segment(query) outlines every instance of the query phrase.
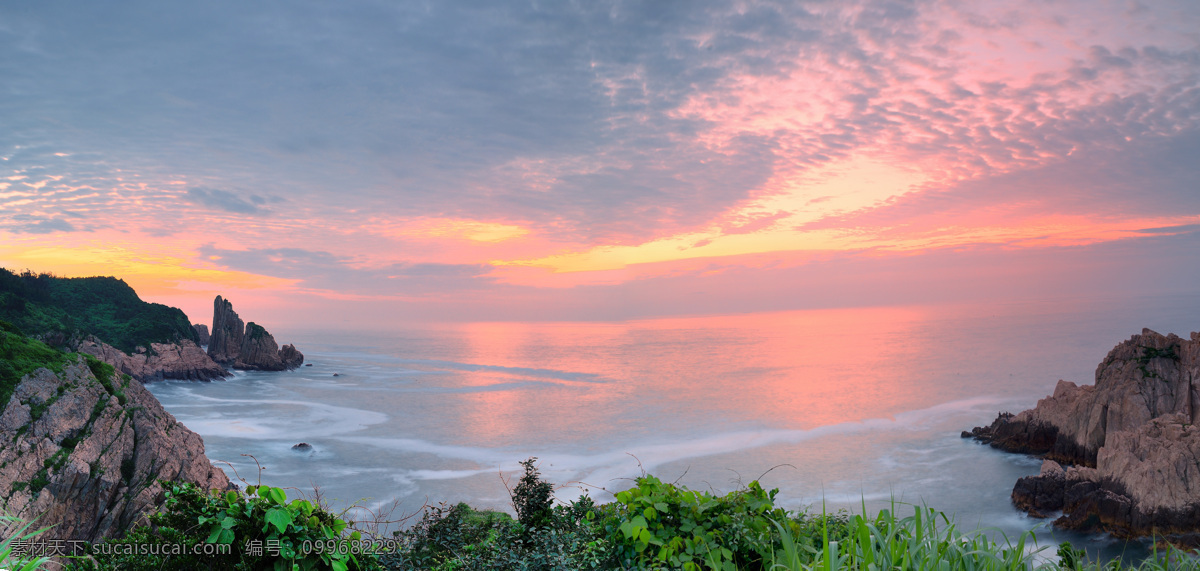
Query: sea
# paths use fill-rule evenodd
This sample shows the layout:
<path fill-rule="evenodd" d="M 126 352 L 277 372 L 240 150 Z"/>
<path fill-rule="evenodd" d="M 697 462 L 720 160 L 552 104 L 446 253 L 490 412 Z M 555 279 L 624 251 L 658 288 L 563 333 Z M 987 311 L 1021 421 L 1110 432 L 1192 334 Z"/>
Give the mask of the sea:
<path fill-rule="evenodd" d="M 1014 538 L 1031 529 L 1051 556 L 1059 541 L 1070 541 L 1100 558 L 1143 558 L 1146 545 L 1059 531 L 1012 508 L 1009 495 L 1016 479 L 1039 472 L 1040 459 L 1000 452 L 960 436 L 961 431 L 990 423 L 1000 411 L 1020 412 L 1052 392 L 1059 379 L 1090 385 L 1096 366 L 1113 346 L 1146 328 L 1185 335 L 1200 328 L 1200 295 L 1112 299 L 1059 299 L 1028 302 L 819 309 L 732 315 L 670 317 L 609 322 L 494 322 L 397 325 L 387 330 L 279 330 L 275 338 L 295 344 L 305 355 L 305 366 L 289 372 L 240 372 L 214 382 L 165 381 L 147 385 L 171 414 L 205 439 L 207 455 L 240 484 L 268 484 L 323 501 L 357 519 L 376 519 L 398 528 L 415 522 L 423 506 L 460 502 L 512 512 L 508 491 L 522 473 L 519 462 L 532 457 L 561 502 L 586 494 L 603 503 L 644 474 L 722 495 L 757 480 L 767 489 L 778 488 L 777 505 L 811 513 L 892 509 L 904 516 L 923 505 L 945 512 L 958 528 Z"/>

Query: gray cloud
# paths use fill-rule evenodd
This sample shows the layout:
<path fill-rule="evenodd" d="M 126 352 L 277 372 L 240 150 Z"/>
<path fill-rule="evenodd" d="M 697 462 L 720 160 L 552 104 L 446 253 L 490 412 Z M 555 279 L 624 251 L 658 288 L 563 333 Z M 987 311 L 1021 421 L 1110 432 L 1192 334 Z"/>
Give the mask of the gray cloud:
<path fill-rule="evenodd" d="M 144 0 L 111 5 L 84 3 L 65 10 L 38 3 L 0 5 L 0 66 L 7 88 L 0 96 L 0 153 L 14 169 L 44 168 L 67 183 L 107 188 L 137 172 L 151 190 L 179 177 L 194 185 L 184 199 L 209 208 L 245 215 L 263 215 L 274 195 L 334 217 L 354 208 L 391 216 L 442 215 L 531 221 L 565 239 L 632 241 L 663 231 L 700 224 L 745 199 L 781 168 L 817 165 L 867 146 L 889 148 L 913 158 L 935 156 L 986 172 L 1041 165 L 1042 160 L 1145 138 L 1197 130 L 1200 94 L 1195 89 L 1200 51 L 1156 41 L 1127 46 L 1116 36 L 1031 85 L 961 85 L 944 62 L 967 40 L 953 28 L 962 21 L 976 34 L 1026 32 L 1037 14 L 1078 16 L 1069 2 L 987 17 L 960 5 L 926 1 L 865 0 L 834 5 L 785 2 L 547 2 L 328 3 L 311 0 L 272 4 L 219 1 L 171 5 Z M 711 117 L 683 112 L 689 101 L 737 103 L 737 88 L 748 78 L 782 78 L 805 67 L 838 74 L 837 95 L 844 106 L 819 123 L 737 135 L 714 146 L 698 138 L 715 127 Z M 80 202 L 117 215 L 155 191 L 133 187 Z M 1197 16 L 1184 5 L 1180 15 L 1128 14 L 1130 26 L 1173 22 L 1186 29 Z M 890 98 L 888 87 L 913 84 L 918 71 L 937 90 Z M 1098 87 L 1106 80 L 1140 89 L 1111 94 Z M 985 122 L 976 104 L 983 98 L 997 102 Z M 928 28 L 941 15 L 951 18 L 942 30 Z M 1071 105 L 1058 96 L 1070 92 L 1081 96 Z M 254 188 L 249 196 L 222 189 Z"/>
<path fill-rule="evenodd" d="M 268 212 L 263 206 L 268 200 L 260 196 L 252 194 L 244 198 L 228 191 L 201 187 L 194 187 L 187 190 L 183 198 L 189 202 L 229 212 L 243 214 L 262 214 Z"/>
<path fill-rule="evenodd" d="M 3 228 L 11 232 L 31 234 L 47 234 L 57 232 L 71 232 L 80 231 L 76 227 L 69 222 L 59 218 L 54 218 L 40 219 L 16 216 L 12 218 L 19 222 L 8 224 Z"/>
<path fill-rule="evenodd" d="M 166 12 L 138 2 L 110 9 L 87 6 L 56 13 L 34 7 L 0 7 L 8 31 L 0 33 L 0 68 L 15 88 L 0 97 L 0 106 L 11 109 L 16 128 L 0 139 L 0 148 L 39 142 L 57 150 L 98 151 L 125 169 L 165 170 L 215 182 L 213 187 L 248 186 L 322 205 L 340 205 L 345 194 L 400 215 L 429 212 L 481 217 L 502 208 L 515 217 L 555 223 L 555 228 L 583 236 L 643 234 L 660 225 L 692 224 L 741 199 L 772 171 L 771 147 L 747 143 L 732 157 L 698 144 L 675 146 L 704 127 L 701 121 L 666 116 L 691 95 L 711 87 L 735 70 L 778 74 L 789 66 L 770 53 L 816 36 L 792 24 L 809 16 L 799 7 L 756 5 L 743 10 L 717 2 L 577 5 L 480 2 L 423 6 L 357 3 L 340 6 L 311 2 L 272 8 L 232 2 L 182 5 Z M 233 213 L 256 214 L 262 206 L 252 198 L 206 187 L 189 190 L 188 201 Z M 549 163 L 558 179 L 548 193 L 528 188 L 518 176 L 504 177 L 510 165 L 528 160 Z"/>
<path fill-rule="evenodd" d="M 1200 231 L 1200 224 L 1188 224 L 1186 225 L 1180 225 L 1164 227 L 1148 228 L 1139 230 L 1140 233 L 1151 234 L 1177 234 L 1192 233 Z"/>
<path fill-rule="evenodd" d="M 1125 216 L 1168 216 L 1200 213 L 1200 196 L 1196 182 L 1200 177 L 1200 166 L 1195 159 L 1200 153 L 1200 132 L 1189 132 L 1176 136 L 1149 138 L 1127 143 L 1115 149 L 1090 149 L 1047 166 L 968 181 L 925 192 L 907 194 L 875 207 L 847 214 L 831 216 L 800 226 L 804 229 L 863 227 L 886 228 L 903 227 L 919 219 L 958 220 L 970 213 L 1008 205 L 1013 212 L 1024 209 L 1025 214 L 1069 213 L 1089 213 L 1117 218 Z"/>
<path fill-rule="evenodd" d="M 275 248 L 236 250 L 228 250 L 207 245 L 200 248 L 199 254 L 209 261 L 230 269 L 283 278 L 301 280 L 302 287 L 368 295 L 417 295 L 476 289 L 492 283 L 486 276 L 493 268 L 485 264 L 402 263 L 364 269 L 357 266 L 351 258 L 326 252 L 294 248 Z"/>

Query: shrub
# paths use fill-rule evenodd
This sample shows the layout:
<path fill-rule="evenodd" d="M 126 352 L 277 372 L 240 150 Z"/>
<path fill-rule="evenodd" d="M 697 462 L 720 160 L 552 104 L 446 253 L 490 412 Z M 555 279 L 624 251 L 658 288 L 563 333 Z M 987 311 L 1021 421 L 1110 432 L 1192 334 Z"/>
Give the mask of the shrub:
<path fill-rule="evenodd" d="M 428 507 L 420 521 L 408 530 L 397 532 L 399 550 L 380 559 L 386 568 L 400 570 L 423 569 L 450 570 L 516 570 L 537 571 L 615 568 L 615 560 L 600 525 L 595 504 L 586 495 L 566 505 L 552 506 L 553 485 L 544 481 L 535 466 L 536 457 L 521 462 L 525 472 L 510 495 L 518 516 L 517 520 L 502 512 L 474 510 L 464 503 Z"/>
<path fill-rule="evenodd" d="M 542 528 L 550 524 L 552 520 L 552 498 L 553 488 L 551 484 L 541 479 L 541 475 L 535 465 L 537 458 L 533 457 L 521 462 L 525 472 L 512 492 L 512 502 L 520 523 L 527 529 Z"/>
<path fill-rule="evenodd" d="M 778 535 L 772 522 L 788 520 L 787 512 L 773 505 L 778 490 L 765 491 L 755 480 L 747 488 L 719 497 L 661 481 L 655 476 L 639 477 L 634 488 L 617 493 L 615 514 L 605 521 L 605 528 L 622 564 L 640 568 L 663 568 L 693 570 L 706 569 L 728 570 L 764 568 L 764 563 L 773 557 Z"/>
<path fill-rule="evenodd" d="M 72 569 L 173 570 L 209 569 L 249 570 L 254 569 L 331 569 L 339 571 L 377 568 L 371 555 L 354 555 L 347 542 L 360 542 L 359 532 L 348 532 L 348 523 L 306 500 L 287 501 L 285 491 L 267 486 L 249 486 L 243 494 L 237 491 L 202 491 L 193 484 L 161 482 L 167 489 L 164 509 L 150 518 L 151 525 L 135 527 L 124 538 L 105 542 L 113 546 L 132 544 L 170 545 L 173 549 L 160 549 L 155 555 L 127 554 L 125 549 L 109 547 L 89 560 L 74 563 Z M 216 555 L 196 554 L 192 549 L 201 544 L 229 545 L 227 553 Z"/>

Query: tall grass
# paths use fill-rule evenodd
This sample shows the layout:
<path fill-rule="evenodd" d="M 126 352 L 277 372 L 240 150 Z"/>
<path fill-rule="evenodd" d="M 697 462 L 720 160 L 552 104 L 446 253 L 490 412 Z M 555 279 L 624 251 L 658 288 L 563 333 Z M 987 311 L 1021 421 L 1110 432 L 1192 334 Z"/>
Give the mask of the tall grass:
<path fill-rule="evenodd" d="M 34 540 L 38 535 L 46 531 L 46 528 L 28 533 L 31 523 L 24 523 L 18 518 L 0 514 L 0 530 L 3 530 L 6 536 L 0 543 L 0 569 L 7 571 L 32 571 L 45 568 L 49 562 L 48 557 L 27 558 L 15 553 L 20 542 L 26 542 Z"/>
<path fill-rule="evenodd" d="M 873 519 L 858 515 L 850 516 L 845 529 L 832 538 L 826 523 L 819 534 L 799 533 L 785 522 L 774 522 L 783 543 L 767 568 L 773 571 L 885 571 L 1019 571 L 1034 570 L 1057 571 L 1096 571 L 1134 569 L 1141 571 L 1167 571 L 1200 570 L 1200 563 L 1194 556 L 1174 548 L 1158 551 L 1136 567 L 1125 567 L 1118 560 L 1105 564 L 1078 560 L 1079 552 L 1069 552 L 1074 556 L 1060 559 L 1042 554 L 1051 546 L 1038 546 L 1032 531 L 1022 533 L 1015 542 L 1006 537 L 999 541 L 991 540 L 982 529 L 962 534 L 945 514 L 926 507 L 914 507 L 913 516 L 898 518 L 894 502 L 892 508 L 883 510 Z"/>

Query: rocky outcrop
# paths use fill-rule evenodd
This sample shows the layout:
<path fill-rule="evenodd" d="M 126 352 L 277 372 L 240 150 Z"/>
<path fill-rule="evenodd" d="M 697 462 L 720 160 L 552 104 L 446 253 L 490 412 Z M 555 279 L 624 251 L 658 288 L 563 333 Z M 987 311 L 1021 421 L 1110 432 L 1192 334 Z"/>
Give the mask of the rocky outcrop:
<path fill-rule="evenodd" d="M 303 355 L 292 345 L 278 346 L 275 340 L 265 328 L 253 322 L 245 324 L 233 309 L 229 301 L 217 296 L 214 303 L 213 329 L 208 346 L 208 355 L 215 361 L 235 369 L 275 371 L 293 369 L 303 364 Z"/>
<path fill-rule="evenodd" d="M 73 342 L 68 345 L 71 350 L 90 354 L 111 365 L 120 373 L 129 375 L 142 382 L 150 382 L 168 379 L 197 380 L 210 380 L 227 376 L 227 371 L 211 359 L 200 347 L 190 340 L 185 340 L 172 344 L 151 343 L 148 350 L 141 348 L 133 354 L 127 354 L 90 336 L 82 341 Z"/>
<path fill-rule="evenodd" d="M 1102 529 L 1123 537 L 1155 535 L 1181 545 L 1200 546 L 1200 502 L 1194 489 L 1200 480 L 1200 430 L 1181 414 L 1155 418 L 1136 430 L 1114 433 L 1100 451 L 1096 468 L 1074 466 L 1064 469 L 1052 460 L 1045 460 L 1040 474 L 1020 479 L 1014 488 L 1012 497 L 1015 505 L 1038 518 L 1061 510 L 1062 514 L 1054 523 L 1057 527 L 1087 531 Z"/>
<path fill-rule="evenodd" d="M 193 324 L 192 327 L 197 335 L 197 343 L 202 346 L 207 346 L 210 341 L 210 333 L 206 324 Z"/>
<path fill-rule="evenodd" d="M 304 358 L 303 354 L 296 349 L 294 345 L 288 344 L 279 349 L 279 356 L 286 369 L 291 369 L 296 368 L 303 364 Z"/>
<path fill-rule="evenodd" d="M 231 485 L 223 471 L 212 465 L 204 453 L 203 439 L 175 420 L 139 382 L 94 360 L 91 365 L 80 355 L 58 375 L 44 368 L 22 378 L 0 416 L 0 489 L 6 512 L 28 521 L 36 519 L 35 528 L 52 526 L 43 537 L 50 539 L 95 541 L 116 536 L 154 511 L 164 498 L 159 480 L 188 481 L 207 489 L 230 489 Z M 0 529 L 4 537 L 10 536 L 10 529 Z"/>
<path fill-rule="evenodd" d="M 215 361 L 222 364 L 231 365 L 239 360 L 245 326 L 243 322 L 233 310 L 231 303 L 220 296 L 216 296 L 214 304 L 213 328 L 207 350 L 208 355 Z"/>
<path fill-rule="evenodd" d="M 1061 510 L 1064 514 L 1055 521 L 1056 526 L 1084 530 L 1102 529 L 1127 537 L 1155 534 L 1193 545 L 1200 539 L 1200 430 L 1194 426 L 1200 417 L 1200 333 L 1192 333 L 1188 341 L 1173 335 L 1161 335 L 1148 329 L 1115 347 L 1097 368 L 1095 385 L 1084 387 L 1060 380 L 1052 396 L 1040 400 L 1035 408 L 1016 415 L 1002 413 L 989 427 L 978 427 L 963 434 L 1008 451 L 1043 455 L 1047 459 L 1040 474 L 1019 480 L 1013 490 L 1014 505 L 1039 517 Z"/>
<path fill-rule="evenodd" d="M 1025 477 L 1018 480 L 1014 487 L 1012 494 L 1012 501 L 1018 508 L 1028 512 L 1032 517 L 1047 518 L 1049 513 L 1061 510 L 1063 506 L 1066 481 L 1066 470 L 1056 462 L 1048 459 L 1043 462 L 1040 473 L 1036 476 Z"/>

